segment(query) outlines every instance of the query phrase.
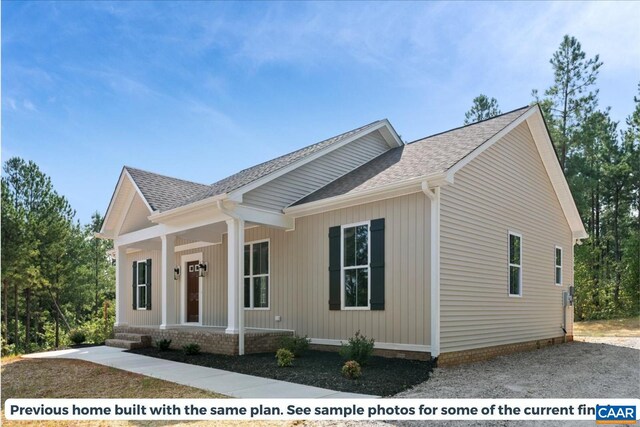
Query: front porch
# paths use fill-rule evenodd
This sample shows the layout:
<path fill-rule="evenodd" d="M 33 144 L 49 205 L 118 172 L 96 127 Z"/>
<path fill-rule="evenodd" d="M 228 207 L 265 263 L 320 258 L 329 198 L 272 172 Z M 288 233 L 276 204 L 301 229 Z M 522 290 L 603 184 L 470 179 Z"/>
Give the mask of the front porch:
<path fill-rule="evenodd" d="M 181 349 L 184 345 L 193 343 L 198 344 L 203 352 L 231 355 L 238 355 L 238 347 L 239 335 L 226 333 L 225 327 L 218 327 L 178 325 L 165 328 L 157 326 L 115 326 L 115 334 L 133 334 L 151 337 L 152 343 L 164 339 L 171 340 L 171 349 Z M 277 351 L 281 337 L 292 335 L 292 331 L 273 329 L 269 330 L 246 328 L 244 335 L 244 350 L 245 354 Z"/>
<path fill-rule="evenodd" d="M 246 244 L 245 229 L 286 230 L 294 228 L 293 220 L 283 215 L 221 202 L 214 206 L 183 213 L 177 216 L 149 217 L 160 224 L 118 235 L 114 240 L 117 271 L 116 276 L 116 333 L 150 335 L 153 340 L 170 339 L 175 349 L 190 343 L 198 343 L 203 351 L 227 354 L 255 353 L 274 349 L 280 336 L 293 334 L 291 329 L 272 329 L 277 325 L 245 324 L 245 311 L 261 310 L 265 315 L 270 309 L 269 243 L 267 238 L 260 253 L 260 271 L 255 271 L 249 254 L 245 263 Z M 280 315 L 269 315 L 279 321 Z"/>

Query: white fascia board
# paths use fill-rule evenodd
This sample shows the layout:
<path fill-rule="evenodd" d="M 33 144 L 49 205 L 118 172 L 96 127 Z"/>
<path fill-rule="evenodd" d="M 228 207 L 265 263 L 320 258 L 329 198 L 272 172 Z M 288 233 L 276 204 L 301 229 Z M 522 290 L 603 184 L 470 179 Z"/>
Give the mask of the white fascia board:
<path fill-rule="evenodd" d="M 208 215 L 201 215 L 196 218 L 192 217 L 187 221 L 177 224 L 160 224 L 118 236 L 115 240 L 114 245 L 118 246 L 123 245 L 130 245 L 134 243 L 156 238 L 170 234 L 176 234 L 191 229 L 223 221 L 230 217 L 220 212 L 209 212 Z"/>
<path fill-rule="evenodd" d="M 136 191 L 140 197 L 143 201 L 149 212 L 149 213 L 153 213 L 154 211 L 151 207 L 146 199 L 138 186 L 125 167 L 123 170 L 125 175 L 127 176 Z"/>
<path fill-rule="evenodd" d="M 542 160 L 544 166 L 548 175 L 564 214 L 569 224 L 574 239 L 583 239 L 589 237 L 586 231 L 568 184 L 560 165 L 539 107 L 535 108 L 535 114 L 528 118 L 527 124 L 535 142 Z"/>
<path fill-rule="evenodd" d="M 469 163 L 484 151 L 489 148 L 532 115 L 538 110 L 538 106 L 533 106 L 504 128 L 471 152 L 447 170 L 447 177 L 450 182 L 453 182 L 455 173 Z"/>
<path fill-rule="evenodd" d="M 229 198 L 235 200 L 242 200 L 241 195 L 246 193 L 271 181 L 316 159 L 344 146 L 355 140 L 359 139 L 363 136 L 382 128 L 389 129 L 390 124 L 387 120 L 382 120 L 377 124 L 365 129 L 337 143 L 331 145 L 321 150 L 280 169 L 277 170 L 261 178 L 239 188 L 229 193 Z M 396 131 L 390 130 L 393 135 Z M 398 137 L 399 144 L 401 142 Z"/>
<path fill-rule="evenodd" d="M 143 201 L 149 212 L 152 213 L 153 211 L 137 185 L 124 166 L 115 189 L 113 193 L 101 228 L 100 233 L 105 238 L 115 238 L 123 222 L 132 201 L 132 195 L 128 196 L 131 198 L 125 204 L 123 215 L 124 216 L 117 221 L 113 234 L 105 232 L 106 223 L 112 219 L 108 218 L 113 214 L 112 210 L 116 200 L 121 192 L 125 178 L 128 180 L 134 190 L 132 194 L 138 194 Z"/>
<path fill-rule="evenodd" d="M 177 245 L 173 248 L 175 253 L 196 249 L 212 246 L 222 243 L 221 241 L 219 242 L 213 242 L 197 241 L 199 242 L 195 242 L 181 245 Z"/>
<path fill-rule="evenodd" d="M 387 119 L 382 120 L 386 126 L 379 127 L 379 131 L 389 146 L 392 148 L 403 146 L 404 144 L 392 125 Z"/>
<path fill-rule="evenodd" d="M 147 218 L 152 222 L 161 223 L 170 222 L 182 216 L 202 209 L 216 206 L 217 201 L 227 199 L 227 193 L 223 193 L 218 195 L 201 200 L 187 205 L 178 207 L 167 211 L 154 213 Z"/>
<path fill-rule="evenodd" d="M 422 186 L 423 181 L 427 181 L 431 187 L 439 186 L 443 186 L 447 184 L 445 175 L 441 174 L 435 174 L 431 175 L 418 177 L 403 181 L 351 194 L 346 194 L 328 198 L 296 206 L 291 206 L 284 209 L 284 213 L 290 215 L 295 218 L 362 204 L 401 196 L 423 191 Z"/>
<path fill-rule="evenodd" d="M 263 225 L 287 230 L 291 230 L 295 228 L 295 221 L 293 217 L 276 212 L 243 205 L 236 205 L 230 209 L 246 222 L 254 222 Z"/>

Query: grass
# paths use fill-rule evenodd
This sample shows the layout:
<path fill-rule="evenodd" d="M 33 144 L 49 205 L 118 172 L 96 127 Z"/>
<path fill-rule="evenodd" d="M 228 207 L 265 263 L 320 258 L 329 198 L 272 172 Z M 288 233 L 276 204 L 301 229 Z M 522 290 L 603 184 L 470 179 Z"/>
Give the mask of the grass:
<path fill-rule="evenodd" d="M 574 324 L 574 336 L 580 336 L 603 337 L 605 336 L 614 337 L 640 337 L 640 317 L 633 317 L 622 319 L 600 320 L 576 322 Z"/>
<path fill-rule="evenodd" d="M 384 396 L 391 396 L 427 380 L 432 369 L 430 362 L 372 356 L 367 365 L 362 367 L 362 376 L 357 380 L 345 379 L 340 372 L 345 361 L 335 352 L 309 350 L 302 357 L 294 359 L 292 367 L 278 367 L 274 353 L 249 354 L 242 356 L 233 356 L 205 353 L 188 356 L 178 350 L 159 351 L 156 347 L 132 350 L 130 352 L 143 355 L 241 373 L 339 391 Z"/>
<path fill-rule="evenodd" d="M 215 398 L 225 398 L 226 396 L 149 377 L 83 361 L 63 359 L 24 359 L 15 356 L 2 358 L 1 374 L 2 378 L 2 409 L 7 398 L 187 398 L 192 399 Z M 37 427 L 68 426 L 96 427 L 109 426 L 181 426 L 198 427 L 211 425 L 211 421 L 207 422 L 125 421 L 120 422 L 108 421 L 9 421 L 5 419 L 3 410 L 1 424 L 5 426 Z M 216 422 L 217 426 L 247 426 L 250 422 Z M 262 424 L 271 426 L 284 425 L 276 422 Z"/>

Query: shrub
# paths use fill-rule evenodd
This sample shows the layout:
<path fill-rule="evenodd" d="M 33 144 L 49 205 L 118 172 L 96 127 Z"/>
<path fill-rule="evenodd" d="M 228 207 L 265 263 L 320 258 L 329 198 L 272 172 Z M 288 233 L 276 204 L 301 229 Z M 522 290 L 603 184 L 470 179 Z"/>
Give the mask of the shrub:
<path fill-rule="evenodd" d="M 168 339 L 161 339 L 156 341 L 156 347 L 157 347 L 159 351 L 165 351 L 169 349 L 171 344 L 172 340 Z"/>
<path fill-rule="evenodd" d="M 361 367 L 359 363 L 353 360 L 349 360 L 343 365 L 342 370 L 342 375 L 347 378 L 352 379 L 358 379 L 361 375 Z"/>
<path fill-rule="evenodd" d="M 69 332 L 69 337 L 72 342 L 77 345 L 81 344 L 86 341 L 86 334 L 82 331 L 78 329 L 74 329 Z"/>
<path fill-rule="evenodd" d="M 196 355 L 200 353 L 200 347 L 198 344 L 194 343 L 185 344 L 182 348 L 185 354 L 188 355 Z"/>
<path fill-rule="evenodd" d="M 305 334 L 304 338 L 297 335 L 291 336 L 285 336 L 280 339 L 279 344 L 280 348 L 288 349 L 295 357 L 300 357 L 308 350 L 310 341 Z"/>
<path fill-rule="evenodd" d="M 365 336 L 360 334 L 359 329 L 353 337 L 348 340 L 348 344 L 343 344 L 340 350 L 340 355 L 345 359 L 349 361 L 355 361 L 362 366 L 366 365 L 367 362 L 373 352 L 374 344 L 374 338 L 369 339 Z"/>
<path fill-rule="evenodd" d="M 277 362 L 279 367 L 287 367 L 291 366 L 295 357 L 293 353 L 289 350 L 285 348 L 281 348 L 277 350 L 276 355 Z"/>

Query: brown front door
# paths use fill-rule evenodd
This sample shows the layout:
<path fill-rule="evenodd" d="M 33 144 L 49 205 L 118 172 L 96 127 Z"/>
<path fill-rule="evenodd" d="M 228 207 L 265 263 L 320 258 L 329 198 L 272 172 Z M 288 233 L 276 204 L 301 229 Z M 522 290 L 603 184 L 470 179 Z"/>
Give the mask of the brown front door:
<path fill-rule="evenodd" d="M 199 273 L 197 269 L 198 261 L 187 262 L 187 293 L 186 297 L 187 303 L 187 322 L 199 322 Z"/>

